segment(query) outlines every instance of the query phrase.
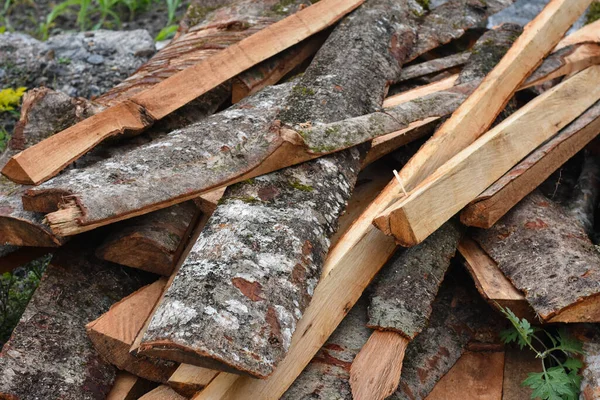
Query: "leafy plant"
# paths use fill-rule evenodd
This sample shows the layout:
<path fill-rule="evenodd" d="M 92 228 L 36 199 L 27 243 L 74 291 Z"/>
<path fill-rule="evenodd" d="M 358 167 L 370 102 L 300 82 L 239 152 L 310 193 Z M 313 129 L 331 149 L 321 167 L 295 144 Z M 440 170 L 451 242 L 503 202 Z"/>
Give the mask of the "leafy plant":
<path fill-rule="evenodd" d="M 528 348 L 536 354 L 536 358 L 541 360 L 543 371 L 539 373 L 530 373 L 521 385 L 530 387 L 533 391 L 531 399 L 540 398 L 544 400 L 578 400 L 581 378 L 578 374 L 583 362 L 573 356 L 583 353 L 582 343 L 568 335 L 566 329 L 560 328 L 554 333 L 540 328 L 534 327 L 524 318 L 520 319 L 509 309 L 500 309 L 511 323 L 512 327 L 500 333 L 500 337 L 507 344 L 515 342 L 521 349 Z"/>
<path fill-rule="evenodd" d="M 165 40 L 169 38 L 177 31 L 178 27 L 178 25 L 171 25 L 164 27 L 157 35 L 154 41 L 160 41 Z"/>
<path fill-rule="evenodd" d="M 24 87 L 20 87 L 15 90 L 11 88 L 7 88 L 0 91 L 0 112 L 13 111 L 19 106 L 22 97 L 27 89 Z"/>
<path fill-rule="evenodd" d="M 168 26 L 172 25 L 175 19 L 177 9 L 181 3 L 181 0 L 165 0 L 167 4 L 168 14 L 168 19 L 167 26 Z"/>

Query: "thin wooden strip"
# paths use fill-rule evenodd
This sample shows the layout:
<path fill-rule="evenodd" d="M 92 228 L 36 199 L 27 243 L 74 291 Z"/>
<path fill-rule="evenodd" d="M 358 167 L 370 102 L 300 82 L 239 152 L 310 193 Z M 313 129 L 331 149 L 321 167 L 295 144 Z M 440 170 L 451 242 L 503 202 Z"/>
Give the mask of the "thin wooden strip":
<path fill-rule="evenodd" d="M 172 76 L 149 89 L 134 96 L 64 131 L 59 133 L 15 156 L 7 164 L 1 172 L 13 181 L 26 184 L 38 184 L 56 175 L 66 166 L 108 137 L 128 131 L 138 132 L 229 79 L 306 38 L 326 28 L 360 5 L 364 0 L 323 0 L 292 15 L 262 30 L 200 63 L 190 67 Z"/>
<path fill-rule="evenodd" d="M 552 0 L 534 20 L 530 22 L 500 63 L 490 72 L 476 90 L 459 108 L 453 115 L 403 168 L 399 173 L 404 189 L 410 191 L 455 155 L 468 146 L 487 130 L 521 84 L 535 69 L 558 42 L 572 24 L 591 2 L 590 0 Z M 400 236 L 403 232 L 397 232 L 390 226 L 396 214 L 400 214 L 403 193 L 398 184 L 395 191 L 389 193 L 391 206 L 373 221 L 377 227 L 387 234 Z"/>
<path fill-rule="evenodd" d="M 394 207 L 396 211 L 390 214 L 388 226 L 391 232 L 399 243 L 406 246 L 413 246 L 423 240 L 471 201 L 479 194 L 538 146 L 576 118 L 600 98 L 600 89 L 597 83 L 600 78 L 600 66 L 593 66 L 537 97 L 455 156 L 441 167 Z M 523 137 L 522 132 L 529 132 L 528 137 Z"/>
<path fill-rule="evenodd" d="M 157 385 L 127 372 L 121 371 L 118 374 L 111 390 L 106 397 L 106 400 L 136 400 L 154 388 Z"/>

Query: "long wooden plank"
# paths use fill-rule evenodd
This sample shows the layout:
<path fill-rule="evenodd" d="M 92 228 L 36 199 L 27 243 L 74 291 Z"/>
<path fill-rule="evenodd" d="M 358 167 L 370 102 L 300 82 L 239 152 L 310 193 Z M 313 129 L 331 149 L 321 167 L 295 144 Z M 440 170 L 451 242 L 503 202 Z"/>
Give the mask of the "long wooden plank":
<path fill-rule="evenodd" d="M 461 213 L 461 222 L 467 225 L 486 229 L 492 226 L 520 201 L 537 187 L 562 165 L 600 133 L 600 105 L 595 105 L 571 124 L 565 128 L 549 141 L 541 146 L 528 156 L 472 201 Z"/>
<path fill-rule="evenodd" d="M 396 211 L 390 215 L 388 226 L 398 242 L 406 246 L 412 246 L 422 241 L 482 192 L 534 149 L 551 137 L 600 99 L 600 66 L 593 66 L 580 73 L 534 99 L 458 154 L 441 167 L 414 190 L 404 199 L 396 205 Z M 529 132 L 524 138 L 523 132 Z"/>
<path fill-rule="evenodd" d="M 442 126 L 434 135 L 404 167 L 400 172 L 400 178 L 405 190 L 411 190 L 456 154 L 468 146 L 487 130 L 521 84 L 533 71 L 559 41 L 567 30 L 591 2 L 590 0 L 552 0 L 537 17 L 526 26 L 524 31 L 501 61 L 487 76 L 477 89 Z M 390 207 L 373 221 L 377 227 L 387 234 L 402 235 L 390 226 L 402 203 L 403 189 L 397 184 L 395 191 L 390 193 Z"/>
<path fill-rule="evenodd" d="M 127 372 L 121 371 L 116 377 L 112 388 L 106 397 L 106 400 L 134 400 L 138 399 L 146 393 L 153 389 L 156 385 L 156 384 L 138 377 Z"/>
<path fill-rule="evenodd" d="M 27 184 L 38 184 L 56 175 L 66 166 L 108 137 L 128 131 L 138 132 L 222 83 L 274 55 L 296 44 L 310 36 L 326 28 L 360 5 L 365 0 L 323 0 L 292 15 L 262 30 L 202 62 L 186 69 L 161 82 L 153 87 L 74 126 L 65 130 L 13 157 L 1 172 L 15 182 Z"/>

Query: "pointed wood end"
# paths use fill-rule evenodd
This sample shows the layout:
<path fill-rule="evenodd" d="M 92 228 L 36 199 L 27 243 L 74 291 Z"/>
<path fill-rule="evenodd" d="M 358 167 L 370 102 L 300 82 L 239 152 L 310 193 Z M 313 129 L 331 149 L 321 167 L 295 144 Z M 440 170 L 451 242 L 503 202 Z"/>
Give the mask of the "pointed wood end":
<path fill-rule="evenodd" d="M 392 395 L 399 385 L 404 355 L 409 340 L 395 332 L 383 331 L 374 331 L 366 343 L 353 361 L 350 372 L 350 383 L 354 400 L 382 400 Z"/>
<path fill-rule="evenodd" d="M 402 207 L 394 207 L 385 211 L 373 220 L 373 224 L 384 233 L 389 236 L 393 236 L 397 244 L 406 247 L 411 247 L 416 245 L 423 241 L 428 235 L 422 237 L 418 237 L 411 223 L 410 219 Z M 426 216 L 422 216 L 422 218 L 427 218 Z"/>
<path fill-rule="evenodd" d="M 34 185 L 40 183 L 35 181 L 25 170 L 20 164 L 16 158 L 18 155 L 13 157 L 12 157 L 4 167 L 1 172 L 5 176 L 12 181 L 20 184 L 27 185 Z"/>

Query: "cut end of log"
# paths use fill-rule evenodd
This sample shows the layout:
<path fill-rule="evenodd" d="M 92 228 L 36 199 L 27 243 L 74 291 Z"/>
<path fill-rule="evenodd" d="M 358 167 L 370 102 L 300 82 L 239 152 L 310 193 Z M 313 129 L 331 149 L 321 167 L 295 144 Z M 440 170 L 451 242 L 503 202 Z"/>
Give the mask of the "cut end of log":
<path fill-rule="evenodd" d="M 10 217 L 0 217 L 0 244 L 8 243 L 17 246 L 40 247 L 58 247 L 64 243 L 63 239 L 55 236 L 50 231 L 25 220 L 21 220 Z"/>
<path fill-rule="evenodd" d="M 600 295 L 595 295 L 586 298 L 579 302 L 565 309 L 556 315 L 550 318 L 547 322 L 552 323 L 600 323 Z"/>
<path fill-rule="evenodd" d="M 60 236 L 68 236 L 77 234 L 82 232 L 82 228 L 78 223 L 79 218 L 83 217 L 83 212 L 74 200 L 68 200 L 61 208 L 60 210 L 46 215 L 45 222 L 50 225 L 50 227 L 54 233 Z"/>
<path fill-rule="evenodd" d="M 209 384 L 219 373 L 216 371 L 208 369 L 187 364 L 181 364 L 168 380 L 168 385 L 174 389 L 175 391 L 184 396 L 190 398 Z"/>
<path fill-rule="evenodd" d="M 479 204 L 476 202 L 474 202 L 469 205 L 463 209 L 463 210 L 460 214 L 460 220 L 464 225 L 478 228 L 487 229 L 494 225 L 497 221 L 502 215 L 497 216 L 492 213 L 488 212 Z"/>
<path fill-rule="evenodd" d="M 27 185 L 32 185 L 36 184 L 35 180 L 32 177 L 23 167 L 18 160 L 18 154 L 16 156 L 10 159 L 4 167 L 1 172 L 5 176 L 12 181 L 20 184 Z"/>
<path fill-rule="evenodd" d="M 388 216 L 384 214 L 376 218 L 374 221 L 376 227 L 384 226 L 387 231 L 383 231 L 386 235 L 394 237 L 397 244 L 404 247 L 412 247 L 423 241 L 426 237 L 418 237 L 412 227 L 409 219 L 402 208 L 400 208 Z M 387 225 L 383 220 L 383 219 L 387 219 Z M 379 225 L 375 222 L 379 220 Z"/>
<path fill-rule="evenodd" d="M 354 400 L 382 400 L 393 394 L 399 385 L 404 355 L 409 340 L 397 333 L 386 331 L 374 331 L 366 343 L 353 361 L 350 372 L 350 383 Z"/>

